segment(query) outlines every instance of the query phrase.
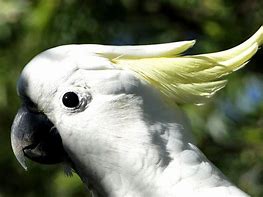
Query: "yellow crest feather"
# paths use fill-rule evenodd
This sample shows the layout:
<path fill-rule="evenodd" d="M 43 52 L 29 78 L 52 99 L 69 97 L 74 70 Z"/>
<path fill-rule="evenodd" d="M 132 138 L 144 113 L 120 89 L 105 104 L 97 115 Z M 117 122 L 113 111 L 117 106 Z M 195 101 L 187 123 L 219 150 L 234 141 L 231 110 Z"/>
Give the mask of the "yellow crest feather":
<path fill-rule="evenodd" d="M 185 46 L 180 45 L 180 49 L 169 50 L 169 53 L 164 53 L 151 57 L 144 57 L 141 55 L 137 58 L 133 56 L 132 58 L 127 54 L 123 53 L 122 56 L 116 57 L 111 60 L 118 68 L 131 70 L 138 74 L 139 76 L 157 89 L 168 99 L 180 103 L 190 103 L 201 104 L 214 95 L 215 93 L 226 85 L 227 80 L 220 80 L 220 78 L 233 72 L 244 66 L 247 62 L 256 52 L 263 43 L 263 27 L 261 27 L 252 37 L 243 43 L 231 49 L 220 52 L 196 55 L 179 56 L 178 52 L 182 52 L 191 47 L 194 43 L 193 41 L 185 42 Z"/>

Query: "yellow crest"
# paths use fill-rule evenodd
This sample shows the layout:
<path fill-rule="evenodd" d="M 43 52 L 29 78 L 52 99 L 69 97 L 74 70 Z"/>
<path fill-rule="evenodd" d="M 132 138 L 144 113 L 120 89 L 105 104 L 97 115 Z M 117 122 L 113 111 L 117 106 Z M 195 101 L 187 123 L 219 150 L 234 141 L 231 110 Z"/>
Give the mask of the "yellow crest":
<path fill-rule="evenodd" d="M 201 104 L 214 95 L 215 93 L 226 85 L 227 81 L 220 78 L 235 71 L 244 66 L 248 61 L 257 51 L 263 43 L 263 27 L 261 27 L 253 36 L 243 43 L 231 49 L 220 52 L 196 55 L 180 56 L 180 54 L 194 45 L 195 41 L 188 41 L 164 44 L 157 45 L 131 46 L 121 47 L 114 52 L 99 54 L 110 59 L 117 68 L 131 70 L 135 72 L 138 76 L 146 81 L 157 89 L 169 100 L 178 103 L 190 103 Z"/>

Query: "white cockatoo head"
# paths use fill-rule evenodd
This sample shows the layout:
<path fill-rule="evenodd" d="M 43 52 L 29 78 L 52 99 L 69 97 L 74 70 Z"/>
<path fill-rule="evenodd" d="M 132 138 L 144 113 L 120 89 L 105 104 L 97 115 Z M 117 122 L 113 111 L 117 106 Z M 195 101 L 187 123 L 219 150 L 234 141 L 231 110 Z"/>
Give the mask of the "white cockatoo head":
<path fill-rule="evenodd" d="M 13 123 L 11 135 L 13 151 L 21 165 L 26 169 L 25 156 L 36 162 L 48 164 L 63 162 L 68 162 L 75 171 L 80 175 L 84 182 L 97 182 L 102 181 L 105 185 L 113 179 L 107 178 L 107 174 L 118 170 L 131 176 L 135 176 L 139 169 L 152 167 L 149 161 L 158 166 L 167 166 L 174 157 L 172 153 L 178 153 L 186 143 L 191 142 L 187 121 L 176 104 L 187 103 L 201 104 L 211 97 L 220 89 L 226 85 L 226 81 L 220 78 L 242 67 L 256 52 L 263 41 L 263 27 L 248 40 L 239 46 L 222 52 L 198 55 L 182 56 L 180 54 L 194 45 L 195 41 L 188 41 L 156 45 L 134 46 L 75 45 L 60 46 L 46 51 L 38 55 L 26 65 L 18 81 L 18 93 L 23 103 Z M 114 176 L 114 180 L 119 179 Z"/>

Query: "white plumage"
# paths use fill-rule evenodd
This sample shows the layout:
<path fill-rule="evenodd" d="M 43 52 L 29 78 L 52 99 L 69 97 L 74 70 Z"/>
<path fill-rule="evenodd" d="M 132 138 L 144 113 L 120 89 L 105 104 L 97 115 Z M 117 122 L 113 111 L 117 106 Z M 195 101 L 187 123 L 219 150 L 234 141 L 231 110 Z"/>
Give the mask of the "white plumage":
<path fill-rule="evenodd" d="M 262 43 L 263 37 L 263 27 L 248 41 L 238 47 L 223 52 L 191 56 L 180 56 L 181 53 L 193 45 L 193 41 L 173 43 L 157 45 L 121 47 L 96 45 L 73 45 L 63 46 L 48 50 L 34 58 L 25 68 L 22 73 L 18 85 L 18 91 L 26 107 L 29 100 L 35 104 L 34 108 L 42 115 L 46 116 L 52 124 L 49 132 L 56 130 L 61 138 L 65 155 L 62 160 L 69 163 L 78 174 L 86 185 L 90 187 L 98 196 L 123 197 L 142 197 L 149 196 L 154 197 L 195 196 L 206 197 L 216 196 L 220 197 L 235 196 L 241 197 L 247 195 L 235 186 L 212 164 L 208 160 L 195 145 L 191 136 L 191 129 L 187 118 L 176 103 L 202 103 L 225 85 L 227 81 L 223 81 L 219 78 L 238 69 L 252 57 Z M 43 155 L 39 156 L 38 151 L 51 154 L 48 149 L 38 147 L 47 141 L 36 140 L 32 133 L 36 132 L 35 127 L 24 126 L 23 113 L 34 116 L 31 107 L 22 108 L 25 112 L 19 112 L 12 127 L 12 145 L 16 156 L 21 164 L 26 167 L 24 155 L 41 163 L 53 163 L 60 162 L 51 157 L 52 162 Z M 79 102 L 75 107 L 67 107 L 65 93 L 76 94 Z M 31 119 L 27 121 L 26 125 L 32 124 Z"/>

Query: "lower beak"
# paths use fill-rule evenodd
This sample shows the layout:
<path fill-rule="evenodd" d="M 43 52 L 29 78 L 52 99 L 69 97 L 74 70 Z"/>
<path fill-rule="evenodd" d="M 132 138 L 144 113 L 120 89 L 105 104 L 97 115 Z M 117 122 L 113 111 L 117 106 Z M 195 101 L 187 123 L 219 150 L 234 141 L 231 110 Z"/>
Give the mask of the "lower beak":
<path fill-rule="evenodd" d="M 41 113 L 35 113 L 31 112 L 25 107 L 21 107 L 18 112 L 13 123 L 11 130 L 11 142 L 14 153 L 17 159 L 24 169 L 27 169 L 25 158 L 26 157 L 36 162 L 44 164 L 53 164 L 63 162 L 66 154 L 63 147 L 61 138 L 59 134 L 51 121 L 47 117 L 47 116 Z"/>

